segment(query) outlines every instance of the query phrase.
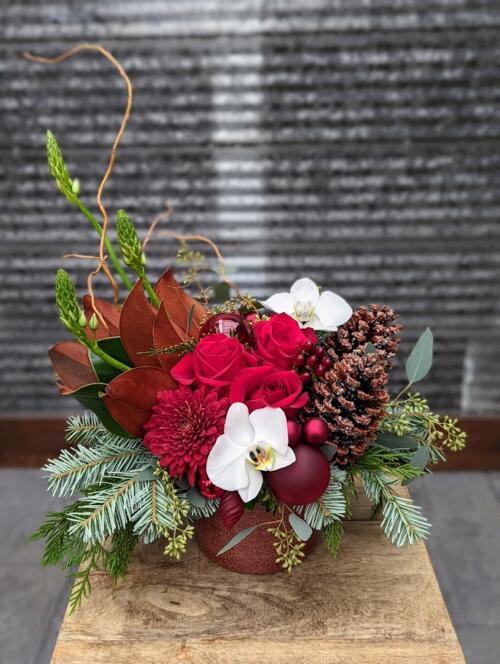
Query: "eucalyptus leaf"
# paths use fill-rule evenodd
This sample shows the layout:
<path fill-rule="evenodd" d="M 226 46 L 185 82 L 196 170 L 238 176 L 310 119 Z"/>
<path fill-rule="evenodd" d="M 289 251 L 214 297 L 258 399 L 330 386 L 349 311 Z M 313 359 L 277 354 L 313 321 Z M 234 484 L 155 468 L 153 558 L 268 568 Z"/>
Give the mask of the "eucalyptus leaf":
<path fill-rule="evenodd" d="M 194 313 L 196 305 L 193 303 L 190 308 L 188 314 L 187 318 L 186 333 L 188 333 L 191 327 L 193 320 Z"/>
<path fill-rule="evenodd" d="M 201 508 L 205 506 L 205 499 L 199 492 L 196 487 L 192 487 L 187 491 L 186 496 L 189 502 L 196 507 Z"/>
<path fill-rule="evenodd" d="M 406 362 L 405 368 L 407 377 L 410 385 L 420 381 L 426 376 L 432 366 L 433 356 L 433 334 L 429 327 L 426 329 L 419 338 L 409 356 Z"/>
<path fill-rule="evenodd" d="M 142 481 L 156 481 L 158 478 L 158 476 L 154 474 L 154 468 L 150 466 L 144 468 L 139 474 L 134 477 L 135 480 Z"/>
<path fill-rule="evenodd" d="M 410 458 L 410 464 L 420 469 L 421 471 L 425 469 L 429 461 L 430 455 L 430 451 L 428 446 L 422 445 L 417 450 Z"/>
<path fill-rule="evenodd" d="M 217 556 L 222 555 L 234 547 L 241 542 L 253 532 L 258 526 L 252 526 L 243 530 L 238 533 L 223 547 L 218 551 Z"/>
<path fill-rule="evenodd" d="M 376 353 L 377 351 L 377 349 L 373 343 L 369 342 L 368 341 L 365 347 L 365 354 Z"/>
<path fill-rule="evenodd" d="M 311 536 L 313 531 L 309 524 L 296 514 L 294 513 L 290 513 L 288 519 L 290 524 L 298 538 L 303 541 L 307 541 Z"/>
<path fill-rule="evenodd" d="M 334 457 L 336 453 L 336 446 L 332 445 L 324 445 L 320 447 L 321 452 L 324 454 L 328 461 L 331 461 Z"/>
<path fill-rule="evenodd" d="M 396 434 L 389 432 L 379 432 L 376 439 L 373 444 L 382 446 L 391 449 L 417 449 L 418 445 L 417 441 L 413 437 L 405 435 L 406 436 L 399 436 Z"/>

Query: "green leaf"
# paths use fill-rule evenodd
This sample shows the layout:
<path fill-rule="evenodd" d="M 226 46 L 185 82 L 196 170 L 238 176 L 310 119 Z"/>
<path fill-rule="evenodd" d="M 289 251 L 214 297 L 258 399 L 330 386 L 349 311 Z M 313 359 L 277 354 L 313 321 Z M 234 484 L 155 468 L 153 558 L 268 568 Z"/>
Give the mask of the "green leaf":
<path fill-rule="evenodd" d="M 95 413 L 107 430 L 119 436 L 126 438 L 131 438 L 130 434 L 125 431 L 112 417 L 103 402 L 100 395 L 106 390 L 106 384 L 102 383 L 92 383 L 82 387 L 70 394 L 82 404 L 82 405 Z"/>
<path fill-rule="evenodd" d="M 195 309 L 195 303 L 193 303 L 190 308 L 188 313 L 187 320 L 186 330 L 186 334 L 188 333 L 191 327 L 193 320 L 194 313 Z"/>
<path fill-rule="evenodd" d="M 373 343 L 369 342 L 368 341 L 365 347 L 365 354 L 377 353 L 377 349 Z"/>
<path fill-rule="evenodd" d="M 399 436 L 396 434 L 389 432 L 379 432 L 375 441 L 374 441 L 373 445 L 379 445 L 391 449 L 417 449 L 418 443 L 413 437 L 405 435 L 406 436 Z"/>
<path fill-rule="evenodd" d="M 214 296 L 217 301 L 224 302 L 230 298 L 230 289 L 229 285 L 225 282 L 221 282 L 213 286 L 214 292 Z"/>
<path fill-rule="evenodd" d="M 196 487 L 192 487 L 187 491 L 186 496 L 187 500 L 194 506 L 199 508 L 203 508 L 206 502 L 205 498 L 200 494 Z"/>
<path fill-rule="evenodd" d="M 110 356 L 126 365 L 131 365 L 131 363 L 121 341 L 120 337 L 108 337 L 97 341 L 98 347 Z M 108 383 L 123 372 L 113 367 L 89 349 L 89 359 L 99 380 L 103 383 Z"/>
<path fill-rule="evenodd" d="M 323 535 L 325 543 L 330 553 L 334 558 L 337 556 L 340 549 L 343 533 L 343 525 L 341 521 L 334 521 L 326 526 L 323 530 Z"/>
<path fill-rule="evenodd" d="M 298 538 L 302 541 L 307 541 L 311 537 L 312 533 L 312 529 L 304 520 L 294 513 L 290 513 L 288 519 L 290 524 Z"/>
<path fill-rule="evenodd" d="M 150 482 L 158 480 L 158 476 L 154 474 L 155 467 L 151 466 L 147 466 L 149 467 L 145 468 L 139 473 L 134 478 L 138 481 L 145 481 Z"/>
<path fill-rule="evenodd" d="M 222 555 L 234 547 L 241 542 L 253 532 L 258 526 L 251 526 L 237 533 L 234 537 L 229 540 L 229 542 L 218 551 L 217 556 Z"/>
<path fill-rule="evenodd" d="M 328 461 L 332 461 L 332 460 L 336 453 L 336 447 L 332 445 L 324 445 L 320 447 L 321 452 L 324 454 Z"/>
<path fill-rule="evenodd" d="M 410 354 L 406 362 L 405 368 L 407 377 L 410 385 L 420 381 L 426 376 L 432 366 L 433 354 L 433 335 L 430 328 L 426 328 L 418 340 Z"/>
<path fill-rule="evenodd" d="M 420 446 L 410 459 L 410 464 L 422 470 L 426 468 L 430 456 L 430 452 L 429 447 L 425 446 Z"/>

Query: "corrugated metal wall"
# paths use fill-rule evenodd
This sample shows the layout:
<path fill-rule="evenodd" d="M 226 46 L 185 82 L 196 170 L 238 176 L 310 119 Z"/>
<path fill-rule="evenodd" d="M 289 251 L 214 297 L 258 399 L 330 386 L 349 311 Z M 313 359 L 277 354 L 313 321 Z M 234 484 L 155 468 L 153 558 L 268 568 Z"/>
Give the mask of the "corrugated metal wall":
<path fill-rule="evenodd" d="M 63 147 L 72 173 L 81 177 L 85 199 L 92 201 L 124 103 L 123 85 L 107 62 L 90 53 L 54 68 L 31 64 L 20 58 L 25 49 L 52 55 L 79 41 L 101 41 L 120 58 L 135 83 L 135 109 L 107 197 L 111 210 L 124 206 L 144 230 L 168 199 L 176 208 L 172 223 L 178 231 L 207 233 L 220 243 L 242 286 L 264 296 L 305 273 L 356 303 L 386 301 L 401 312 L 407 349 L 428 323 L 436 333 L 437 359 L 426 391 L 440 408 L 475 412 L 500 412 L 500 306 L 498 296 L 500 276 L 499 176 L 500 154 L 500 5 L 494 0 L 231 0 L 38 2 L 2 0 L 0 30 L 1 137 L 0 154 L 1 273 L 0 396 L 3 410 L 67 409 L 74 406 L 56 395 L 45 349 L 62 335 L 53 306 L 52 279 L 65 251 L 95 252 L 95 240 L 85 220 L 58 195 L 46 171 L 43 143 L 45 128 L 52 128 Z M 173 251 L 163 239 L 155 244 L 149 264 L 156 275 Z M 69 261 L 67 267 L 84 283 L 85 266 Z"/>

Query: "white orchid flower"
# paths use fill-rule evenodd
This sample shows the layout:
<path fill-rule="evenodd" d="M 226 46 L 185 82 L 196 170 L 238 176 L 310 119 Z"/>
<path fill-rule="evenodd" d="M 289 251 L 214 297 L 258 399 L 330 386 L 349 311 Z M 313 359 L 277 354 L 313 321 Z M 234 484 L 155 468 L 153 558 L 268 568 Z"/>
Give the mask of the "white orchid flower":
<path fill-rule="evenodd" d="M 226 416 L 224 433 L 219 436 L 208 457 L 206 469 L 209 479 L 219 488 L 229 491 L 237 491 L 244 502 L 248 502 L 257 496 L 263 483 L 262 471 L 274 471 L 292 464 L 295 460 L 295 454 L 288 444 L 287 417 L 282 409 L 268 407 L 255 410 L 250 415 L 246 404 L 238 402 L 231 405 Z"/>
<path fill-rule="evenodd" d="M 311 327 L 317 330 L 335 331 L 339 325 L 343 324 L 349 320 L 353 312 L 349 304 L 341 297 L 331 291 L 323 291 L 321 294 L 316 284 L 310 278 L 301 278 L 292 285 L 289 293 L 285 292 L 277 293 L 261 303 L 278 314 L 285 313 L 296 319 L 301 327 Z"/>

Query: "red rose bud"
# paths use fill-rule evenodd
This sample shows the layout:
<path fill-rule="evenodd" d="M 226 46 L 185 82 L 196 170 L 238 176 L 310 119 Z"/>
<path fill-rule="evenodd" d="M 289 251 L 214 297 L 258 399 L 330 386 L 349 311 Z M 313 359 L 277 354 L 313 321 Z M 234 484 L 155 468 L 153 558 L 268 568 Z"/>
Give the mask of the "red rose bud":
<path fill-rule="evenodd" d="M 209 318 L 202 326 L 200 332 L 200 337 L 210 334 L 223 334 L 229 337 L 235 337 L 242 343 L 247 343 L 250 339 L 251 333 L 247 321 L 239 313 L 233 312 L 217 314 Z"/>
<path fill-rule="evenodd" d="M 288 420 L 287 425 L 289 441 L 289 446 L 294 447 L 300 440 L 302 432 L 302 427 L 297 421 L 293 420 Z"/>
<path fill-rule="evenodd" d="M 324 454 L 316 448 L 300 443 L 293 449 L 297 460 L 287 467 L 274 471 L 265 473 L 265 479 L 272 492 L 279 501 L 289 505 L 304 505 L 318 500 L 324 493 L 328 485 L 330 477 L 330 469 L 329 464 Z"/>
<path fill-rule="evenodd" d="M 220 515 L 225 528 L 229 529 L 236 525 L 245 511 L 244 504 L 242 500 L 237 492 L 225 492 L 221 498 L 218 512 Z"/>
<path fill-rule="evenodd" d="M 303 428 L 304 437 L 307 443 L 311 445 L 322 445 L 328 440 L 329 434 L 329 429 L 326 423 L 323 419 L 316 417 L 308 420 L 304 423 Z"/>

